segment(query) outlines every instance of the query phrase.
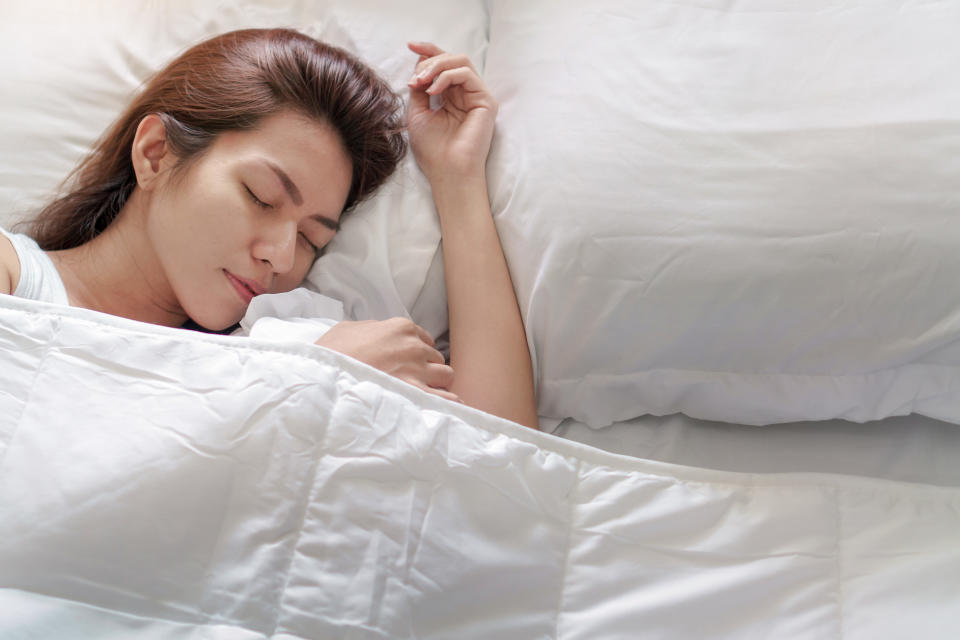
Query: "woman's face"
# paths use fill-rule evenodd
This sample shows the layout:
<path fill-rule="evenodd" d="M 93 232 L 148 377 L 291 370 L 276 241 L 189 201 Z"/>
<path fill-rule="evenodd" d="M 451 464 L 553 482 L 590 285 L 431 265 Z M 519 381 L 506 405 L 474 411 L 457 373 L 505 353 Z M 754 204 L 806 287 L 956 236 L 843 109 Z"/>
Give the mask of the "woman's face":
<path fill-rule="evenodd" d="M 179 176 L 169 179 L 157 196 L 147 226 L 156 254 L 178 304 L 191 319 L 209 329 L 223 329 L 240 321 L 254 295 L 288 291 L 301 284 L 318 253 L 334 236 L 352 181 L 352 165 L 339 137 L 330 127 L 290 112 L 267 117 L 255 130 L 224 133 Z"/>

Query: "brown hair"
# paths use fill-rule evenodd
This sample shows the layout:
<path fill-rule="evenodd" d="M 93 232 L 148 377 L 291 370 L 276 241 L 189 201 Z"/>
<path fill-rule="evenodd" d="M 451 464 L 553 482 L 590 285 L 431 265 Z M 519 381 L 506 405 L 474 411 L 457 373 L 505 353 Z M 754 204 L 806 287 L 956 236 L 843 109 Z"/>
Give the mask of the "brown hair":
<path fill-rule="evenodd" d="M 166 128 L 167 144 L 178 159 L 178 170 L 203 153 L 221 132 L 254 129 L 265 117 L 287 108 L 331 125 L 339 135 L 352 162 L 352 181 L 345 207 L 346 212 L 388 178 L 406 151 L 399 97 L 372 70 L 347 52 L 289 29 L 249 29 L 222 34 L 190 48 L 146 82 L 143 90 L 67 179 L 67 192 L 45 207 L 32 224 L 31 234 L 45 251 L 67 249 L 89 242 L 114 220 L 137 184 L 130 155 L 138 124 L 146 115 L 157 113 Z"/>

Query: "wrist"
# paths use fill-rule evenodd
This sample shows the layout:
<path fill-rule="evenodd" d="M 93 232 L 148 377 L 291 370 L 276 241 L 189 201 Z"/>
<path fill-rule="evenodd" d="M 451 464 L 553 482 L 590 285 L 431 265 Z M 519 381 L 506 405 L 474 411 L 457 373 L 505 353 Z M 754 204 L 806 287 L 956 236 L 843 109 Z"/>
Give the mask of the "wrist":
<path fill-rule="evenodd" d="M 475 208 L 475 204 L 483 204 L 489 212 L 489 195 L 485 173 L 477 175 L 460 175 L 446 174 L 442 178 L 431 181 L 431 189 L 441 220 L 448 214 L 460 217 L 464 209 Z"/>
<path fill-rule="evenodd" d="M 427 157 L 416 156 L 417 163 L 433 189 L 445 188 L 447 185 L 485 181 L 486 165 L 486 157 L 480 158 L 464 158 L 449 154 L 443 156 Z"/>
<path fill-rule="evenodd" d="M 428 176 L 428 180 L 435 199 L 444 198 L 448 196 L 457 197 L 478 192 L 487 193 L 487 183 L 485 170 L 482 168 L 470 171 L 444 170 Z"/>

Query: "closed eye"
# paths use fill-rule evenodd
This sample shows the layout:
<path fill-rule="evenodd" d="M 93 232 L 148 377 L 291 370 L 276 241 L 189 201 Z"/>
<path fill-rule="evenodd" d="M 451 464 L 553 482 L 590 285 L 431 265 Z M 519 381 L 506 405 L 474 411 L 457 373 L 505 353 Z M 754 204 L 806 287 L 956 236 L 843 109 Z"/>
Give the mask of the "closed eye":
<path fill-rule="evenodd" d="M 244 188 L 247 192 L 256 205 L 263 209 L 272 208 L 273 206 L 259 199 L 245 183 Z"/>
<path fill-rule="evenodd" d="M 321 248 L 315 244 L 308 238 L 306 234 L 300 232 L 299 236 L 304 239 L 309 246 L 314 252 L 317 257 L 321 254 Z"/>

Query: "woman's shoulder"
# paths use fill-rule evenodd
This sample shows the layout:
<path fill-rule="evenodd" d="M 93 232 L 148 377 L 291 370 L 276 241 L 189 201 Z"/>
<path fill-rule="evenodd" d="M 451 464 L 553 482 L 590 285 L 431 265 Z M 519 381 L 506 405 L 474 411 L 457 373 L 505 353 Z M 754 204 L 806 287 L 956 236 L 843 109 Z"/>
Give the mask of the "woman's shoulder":
<path fill-rule="evenodd" d="M 20 262 L 18 254 L 13 244 L 11 239 L 6 232 L 0 229 L 0 293 L 11 294 L 16 288 L 17 283 L 19 282 Z"/>

